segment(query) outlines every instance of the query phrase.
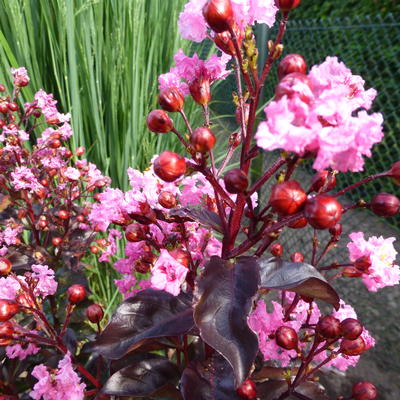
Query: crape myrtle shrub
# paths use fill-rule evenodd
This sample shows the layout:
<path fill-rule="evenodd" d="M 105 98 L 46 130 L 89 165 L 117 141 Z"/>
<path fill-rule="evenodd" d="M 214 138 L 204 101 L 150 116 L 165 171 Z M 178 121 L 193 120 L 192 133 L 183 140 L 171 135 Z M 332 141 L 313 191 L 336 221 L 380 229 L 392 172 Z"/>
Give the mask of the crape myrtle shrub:
<path fill-rule="evenodd" d="M 399 213 L 400 201 L 393 193 L 377 193 L 369 199 L 344 202 L 343 195 L 368 182 L 383 178 L 400 182 L 400 162 L 340 190 L 335 188 L 342 175 L 362 171 L 373 146 L 383 139 L 383 115 L 370 111 L 377 91 L 365 88 L 363 78 L 354 74 L 336 57 L 329 57 L 321 64 L 308 67 L 301 54 L 283 54 L 282 41 L 292 10 L 300 5 L 300 0 L 190 0 L 178 19 L 182 37 L 197 42 L 212 40 L 218 48 L 206 61 L 195 54 L 190 58 L 179 49 L 170 71 L 158 76 L 160 108 L 149 112 L 146 126 L 155 134 L 175 135 L 185 156 L 166 150 L 154 156 L 147 171 L 127 170 L 131 190 L 111 189 L 109 180 L 92 164 L 80 159 L 85 149 L 68 150 L 67 141 L 72 134 L 68 114 L 59 113 L 53 96 L 39 89 L 31 103 L 18 104 L 19 95 L 30 79 L 24 67 L 12 68 L 13 88 L 0 87 L 1 167 L 0 298 L 1 389 L 7 399 L 73 400 L 118 398 L 225 399 L 329 399 L 318 381 L 318 374 L 331 367 L 343 371 L 355 366 L 363 353 L 375 345 L 372 327 L 364 327 L 352 306 L 340 299 L 334 287 L 338 279 L 360 279 L 371 293 L 399 283 L 400 269 L 395 263 L 394 238 L 371 237 L 360 231 L 343 238 L 341 217 L 361 207 L 385 219 Z M 125 298 L 106 325 L 102 305 L 88 303 L 82 260 L 90 251 L 122 275 L 115 283 Z M 236 91 L 227 93 L 236 108 L 236 128 L 229 136 L 221 163 L 214 161 L 214 145 L 223 139 L 210 120 L 209 105 L 215 83 L 232 75 L 236 81 Z M 312 226 L 311 253 L 292 252 L 279 242 L 286 231 Z M 275 40 L 267 42 L 268 58 L 259 69 L 256 40 L 251 27 L 255 22 L 279 27 Z M 261 91 L 275 62 L 279 63 L 274 99 L 265 106 L 263 122 L 255 124 Z M 378 398 L 374 383 L 361 381 L 340 399 L 371 400 Z M 248 175 L 253 162 L 264 151 L 280 151 L 280 156 L 254 179 Z M 308 188 L 291 177 L 300 163 L 310 159 L 316 172 Z M 334 250 L 340 240 L 347 241 L 348 261 L 343 264 L 323 262 L 326 254 Z M 194 126 L 184 111 L 187 96 L 191 96 L 205 117 L 201 126 Z M 258 195 L 270 179 L 274 183 L 264 202 L 258 202 Z M 41 138 L 30 144 L 30 132 L 42 128 Z M 184 120 L 185 131 L 178 131 L 171 116 Z M 327 242 L 319 241 L 321 229 L 330 232 Z M 236 154 L 239 160 L 238 168 L 228 167 Z M 123 247 L 125 258 L 116 259 L 117 248 Z"/>

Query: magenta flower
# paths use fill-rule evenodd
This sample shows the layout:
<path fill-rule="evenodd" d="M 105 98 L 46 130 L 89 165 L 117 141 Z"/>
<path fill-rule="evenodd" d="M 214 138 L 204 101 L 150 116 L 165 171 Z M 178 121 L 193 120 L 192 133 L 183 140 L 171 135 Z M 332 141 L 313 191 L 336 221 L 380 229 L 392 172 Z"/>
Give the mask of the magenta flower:
<path fill-rule="evenodd" d="M 16 190 L 20 190 L 29 189 L 31 192 L 36 190 L 42 188 L 42 186 L 37 179 L 32 170 L 24 166 L 14 168 L 16 169 L 11 174 L 12 179 L 11 183 Z"/>
<path fill-rule="evenodd" d="M 137 291 L 135 288 L 137 281 L 135 277 L 133 275 L 129 274 L 124 274 L 122 279 L 114 279 L 114 282 L 118 289 L 124 296 L 125 299 L 134 295 Z"/>
<path fill-rule="evenodd" d="M 11 68 L 11 72 L 13 76 L 14 80 L 14 85 L 20 87 L 22 87 L 27 86 L 30 80 L 27 71 L 24 67 L 21 67 L 17 68 Z"/>
<path fill-rule="evenodd" d="M 32 265 L 31 268 L 33 272 L 31 275 L 31 277 L 38 281 L 37 282 L 34 292 L 35 295 L 42 295 L 43 297 L 55 294 L 58 284 L 55 278 L 55 272 L 50 268 L 46 265 Z"/>
<path fill-rule="evenodd" d="M 54 98 L 52 94 L 48 94 L 41 88 L 34 96 L 36 103 L 36 107 L 41 109 L 46 119 L 50 123 L 64 123 L 70 121 L 70 114 L 65 114 L 59 113 L 56 106 L 57 102 Z"/>
<path fill-rule="evenodd" d="M 0 299 L 13 300 L 15 299 L 17 292 L 21 289 L 20 285 L 17 280 L 10 276 L 6 277 L 4 277 L 0 278 Z"/>
<path fill-rule="evenodd" d="M 9 346 L 6 347 L 6 354 L 8 358 L 12 359 L 17 358 L 22 361 L 23 360 L 27 357 L 31 355 L 37 354 L 40 350 L 40 348 L 35 345 L 31 343 L 29 343 L 26 345 L 22 346 L 21 344 L 17 343 L 17 344 Z M 34 331 L 30 333 L 36 333 Z"/>
<path fill-rule="evenodd" d="M 350 260 L 353 261 L 363 256 L 369 256 L 371 263 L 368 272 L 362 275 L 362 279 L 368 290 L 376 292 L 377 290 L 387 286 L 393 286 L 399 284 L 400 278 L 400 270 L 399 266 L 394 264 L 396 258 L 397 252 L 394 248 L 393 243 L 396 239 L 392 237 L 386 239 L 381 236 L 379 238 L 374 236 L 365 241 L 363 232 L 354 232 L 349 235 L 351 241 L 347 245 Z"/>
<path fill-rule="evenodd" d="M 80 176 L 80 171 L 77 169 L 72 167 L 68 167 L 64 172 L 63 175 L 72 181 L 74 181 L 79 180 Z"/>
<path fill-rule="evenodd" d="M 46 366 L 42 364 L 38 364 L 40 365 L 35 366 L 31 373 L 38 381 L 34 386 L 32 391 L 29 394 L 32 399 L 37 400 L 43 399 L 44 400 L 55 400 L 57 395 L 57 389 L 53 384 L 53 380 Z"/>
<path fill-rule="evenodd" d="M 167 250 L 162 249 L 159 257 L 151 271 L 152 272 L 151 283 L 153 288 L 160 290 L 164 290 L 176 296 L 180 293 L 180 289 L 181 285 L 185 280 L 188 270 L 187 268 L 178 262 L 171 256 Z"/>

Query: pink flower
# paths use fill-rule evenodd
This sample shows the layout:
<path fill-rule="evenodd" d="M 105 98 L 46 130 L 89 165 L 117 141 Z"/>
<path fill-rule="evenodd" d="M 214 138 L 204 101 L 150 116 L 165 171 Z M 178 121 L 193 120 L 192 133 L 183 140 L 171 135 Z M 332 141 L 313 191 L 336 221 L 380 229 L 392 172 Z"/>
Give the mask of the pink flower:
<path fill-rule="evenodd" d="M 46 119 L 50 123 L 62 123 L 70 121 L 70 114 L 65 114 L 59 113 L 56 106 L 57 102 L 54 98 L 52 94 L 47 94 L 44 90 L 40 89 L 34 96 L 36 102 L 36 106 L 41 109 Z"/>
<path fill-rule="evenodd" d="M 54 271 L 46 265 L 32 265 L 31 268 L 33 272 L 31 276 L 37 281 L 36 288 L 35 286 L 34 293 L 36 295 L 42 295 L 43 297 L 55 294 L 58 284 L 55 279 L 55 275 Z"/>
<path fill-rule="evenodd" d="M 37 400 L 55 400 L 57 395 L 57 389 L 53 384 L 53 380 L 46 366 L 42 364 L 35 366 L 31 373 L 38 381 L 34 386 L 32 391 L 29 394 L 32 399 Z"/>
<path fill-rule="evenodd" d="M 187 268 L 178 262 L 171 256 L 167 250 L 161 249 L 160 255 L 151 271 L 152 272 L 151 283 L 153 288 L 160 290 L 164 290 L 176 296 L 180 293 L 180 286 L 185 280 L 188 270 Z"/>
<path fill-rule="evenodd" d="M 64 176 L 73 181 L 79 180 L 80 176 L 80 171 L 77 169 L 72 167 L 68 167 L 64 172 Z"/>
<path fill-rule="evenodd" d="M 14 85 L 20 87 L 22 87 L 27 86 L 30 80 L 27 71 L 24 67 L 21 67 L 17 68 L 11 68 L 11 72 L 13 76 L 14 80 Z"/>
<path fill-rule="evenodd" d="M 231 0 L 233 10 L 236 24 L 243 30 L 247 25 L 251 25 L 257 22 L 266 24 L 271 28 L 275 21 L 275 15 L 278 10 L 275 4 L 275 0 Z M 207 0 L 190 0 L 185 6 L 184 11 L 180 14 L 178 24 L 180 33 L 183 38 L 197 42 L 200 42 L 207 37 L 207 24 L 202 14 L 202 10 Z"/>
<path fill-rule="evenodd" d="M 310 85 L 301 81 L 294 84 L 290 83 L 290 92 L 271 102 L 265 109 L 267 120 L 259 124 L 255 138 L 258 146 L 266 150 L 274 150 L 279 148 L 302 155 L 306 153 L 314 153 L 316 157 L 313 167 L 318 170 L 330 167 L 344 172 L 349 171 L 362 171 L 364 164 L 363 156 L 371 157 L 371 147 L 382 140 L 383 136 L 382 126 L 383 122 L 383 116 L 377 113 L 369 114 L 364 110 L 356 112 L 361 107 L 369 109 L 376 94 L 374 89 L 364 90 L 364 82 L 361 77 L 352 75 L 350 70 L 335 58 L 328 57 L 323 64 L 313 67 L 309 75 Z M 286 85 L 284 80 L 280 85 Z"/>
<path fill-rule="evenodd" d="M 124 296 L 125 299 L 134 295 L 137 291 L 135 288 L 137 281 L 135 277 L 133 275 L 129 274 L 124 274 L 122 279 L 114 279 L 114 282 L 118 289 Z"/>
<path fill-rule="evenodd" d="M 23 166 L 14 168 L 16 169 L 11 174 L 12 179 L 11 183 L 16 190 L 20 190 L 29 189 L 30 191 L 34 191 L 38 189 L 42 188 L 39 182 L 33 173 L 31 169 Z"/>
<path fill-rule="evenodd" d="M 9 275 L 8 277 L 4 277 L 0 278 L 0 299 L 14 300 L 18 291 L 21 289 L 20 285 L 18 281 Z"/>
<path fill-rule="evenodd" d="M 6 354 L 8 358 L 12 359 L 17 358 L 22 361 L 23 360 L 28 356 L 36 354 L 40 351 L 40 348 L 31 343 L 27 343 L 29 344 L 23 346 L 20 344 L 16 344 L 11 346 L 7 346 L 6 349 Z"/>
<path fill-rule="evenodd" d="M 399 284 L 400 278 L 400 270 L 399 266 L 394 264 L 397 253 L 393 245 L 395 238 L 391 237 L 386 239 L 381 236 L 379 237 L 372 236 L 366 241 L 362 232 L 354 232 L 349 235 L 351 241 L 347 245 L 349 252 L 349 257 L 352 262 L 363 256 L 368 256 L 371 261 L 371 265 L 367 273 L 362 275 L 362 279 L 368 290 L 376 292 L 377 290 L 387 286 L 393 286 Z"/>
<path fill-rule="evenodd" d="M 99 259 L 99 261 L 104 262 L 110 262 L 110 257 L 116 254 L 117 250 L 117 246 L 115 238 L 121 239 L 122 237 L 122 233 L 115 229 L 110 229 L 107 241 L 110 243 L 104 251 Z"/>
<path fill-rule="evenodd" d="M 0 232 L 0 244 L 2 241 L 5 242 L 8 246 L 17 244 L 19 241 L 18 235 L 22 232 L 22 226 L 18 226 L 17 228 L 8 227 L 2 232 Z"/>

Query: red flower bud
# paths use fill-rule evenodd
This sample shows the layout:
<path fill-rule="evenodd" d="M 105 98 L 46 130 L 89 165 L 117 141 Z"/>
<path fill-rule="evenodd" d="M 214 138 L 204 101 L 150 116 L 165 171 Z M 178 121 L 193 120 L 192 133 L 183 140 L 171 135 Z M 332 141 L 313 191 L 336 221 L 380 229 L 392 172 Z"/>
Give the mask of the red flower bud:
<path fill-rule="evenodd" d="M 8 339 L 12 338 L 14 332 L 14 328 L 12 323 L 10 321 L 6 321 L 6 322 L 0 324 L 0 338 L 3 339 Z"/>
<path fill-rule="evenodd" d="M 281 257 L 283 253 L 283 247 L 281 243 L 274 243 L 270 248 L 270 253 L 275 257 Z"/>
<path fill-rule="evenodd" d="M 166 191 L 162 191 L 159 195 L 158 197 L 158 201 L 161 206 L 165 208 L 170 209 L 176 207 L 177 203 L 176 197 L 170 192 Z"/>
<path fill-rule="evenodd" d="M 161 179 L 167 182 L 172 182 L 181 177 L 186 171 L 186 163 L 185 158 L 178 154 L 173 152 L 165 151 L 160 154 L 154 162 L 154 166 L 153 164 L 155 174 Z"/>
<path fill-rule="evenodd" d="M 247 189 L 248 185 L 248 179 L 246 174 L 240 169 L 232 169 L 225 174 L 224 179 L 224 183 L 227 191 L 232 194 L 236 194 L 244 192 Z"/>
<path fill-rule="evenodd" d="M 297 181 L 288 181 L 276 184 L 272 187 L 269 203 L 274 211 L 282 215 L 290 215 L 295 213 L 301 209 L 305 202 L 307 198 L 307 196 Z"/>
<path fill-rule="evenodd" d="M 206 21 L 212 30 L 218 33 L 229 30 L 232 25 L 234 20 L 234 16 L 231 1 L 229 0 L 208 0 L 203 9 L 203 15 Z"/>
<path fill-rule="evenodd" d="M 70 286 L 67 291 L 67 295 L 68 301 L 72 304 L 76 304 L 84 300 L 86 296 L 86 290 L 83 285 L 77 284 L 73 284 L 75 285 Z"/>
<path fill-rule="evenodd" d="M 350 356 L 356 356 L 360 355 L 366 350 L 366 346 L 364 340 L 360 335 L 356 340 L 343 339 L 340 345 L 340 351 L 344 354 Z"/>
<path fill-rule="evenodd" d="M 285 95 L 290 98 L 294 96 L 298 96 L 302 101 L 306 103 L 310 103 L 312 99 L 312 94 L 311 90 L 312 88 L 312 84 L 308 77 L 304 74 L 295 72 L 287 75 L 279 82 L 275 89 L 275 100 L 279 100 Z"/>
<path fill-rule="evenodd" d="M 172 250 L 168 252 L 176 261 L 188 268 L 190 263 L 190 257 L 187 251 L 184 250 L 180 248 L 177 248 Z"/>
<path fill-rule="evenodd" d="M 370 205 L 371 209 L 377 216 L 386 217 L 391 217 L 395 215 L 399 212 L 400 208 L 400 200 L 394 195 L 386 193 L 380 193 L 375 195 L 372 200 Z"/>
<path fill-rule="evenodd" d="M 69 212 L 66 210 L 60 210 L 58 213 L 58 217 L 63 220 L 67 220 L 69 217 Z"/>
<path fill-rule="evenodd" d="M 275 339 L 277 344 L 281 347 L 287 350 L 292 350 L 297 349 L 298 345 L 298 337 L 296 332 L 293 328 L 285 326 L 281 326 L 276 330 L 275 335 Z"/>
<path fill-rule="evenodd" d="M 148 226 L 135 223 L 133 224 L 128 225 L 125 231 L 125 235 L 126 239 L 130 242 L 138 242 L 144 240 L 149 230 Z"/>
<path fill-rule="evenodd" d="M 8 107 L 8 103 L 5 101 L 0 101 L 0 113 L 7 114 L 9 110 Z"/>
<path fill-rule="evenodd" d="M 18 110 L 19 108 L 18 104 L 17 104 L 14 102 L 9 102 L 7 106 L 9 110 L 13 112 Z"/>
<path fill-rule="evenodd" d="M 32 113 L 35 118 L 39 118 L 40 117 L 42 113 L 41 110 L 37 109 L 32 112 L 34 113 Z"/>
<path fill-rule="evenodd" d="M 0 299 L 0 322 L 4 322 L 9 320 L 10 319 L 19 311 L 19 307 L 17 303 L 15 301 L 4 299 Z"/>
<path fill-rule="evenodd" d="M 0 260 L 0 275 L 6 275 L 10 273 L 12 269 L 12 263 L 7 258 L 3 257 L 1 257 Z"/>
<path fill-rule="evenodd" d="M 304 260 L 304 255 L 300 252 L 296 252 L 291 255 L 291 261 L 294 262 L 303 262 Z"/>
<path fill-rule="evenodd" d="M 189 86 L 189 90 L 195 102 L 201 105 L 207 105 L 211 100 L 210 80 L 206 77 L 202 77 L 195 79 Z"/>
<path fill-rule="evenodd" d="M 370 256 L 361 256 L 363 257 L 359 257 L 354 263 L 354 267 L 359 271 L 363 273 L 368 273 L 369 268 L 371 265 L 371 261 Z"/>
<path fill-rule="evenodd" d="M 77 148 L 76 147 L 75 154 L 78 156 L 82 156 L 85 152 L 85 148 L 81 146 Z"/>
<path fill-rule="evenodd" d="M 334 227 L 329 228 L 329 232 L 333 238 L 337 238 L 337 239 L 341 236 L 342 232 L 342 224 L 338 223 L 333 226 Z"/>
<path fill-rule="evenodd" d="M 398 161 L 393 164 L 391 169 L 390 171 L 390 175 L 396 183 L 400 185 L 400 161 Z"/>
<path fill-rule="evenodd" d="M 104 316 L 104 312 L 102 307 L 98 304 L 91 304 L 86 310 L 86 315 L 89 321 L 93 323 L 98 323 L 102 320 Z"/>
<path fill-rule="evenodd" d="M 4 85 L 2 84 L 0 84 L 0 92 L 5 92 L 6 89 Z"/>
<path fill-rule="evenodd" d="M 138 260 L 135 264 L 135 270 L 140 273 L 145 274 L 149 272 L 151 267 L 151 264 L 146 262 L 142 260 Z"/>
<path fill-rule="evenodd" d="M 165 133 L 170 132 L 173 128 L 173 123 L 171 119 L 167 113 L 163 110 L 156 109 L 150 112 L 147 117 L 146 123 L 149 130 L 156 133 Z"/>
<path fill-rule="evenodd" d="M 354 400 L 373 400 L 377 399 L 377 390 L 375 386 L 370 382 L 366 381 L 362 381 L 364 382 L 359 382 L 353 386 L 352 391 L 352 395 Z"/>
<path fill-rule="evenodd" d="M 339 337 L 341 333 L 340 326 L 340 321 L 336 318 L 332 316 L 325 316 L 321 318 L 320 319 L 316 326 L 316 332 L 320 335 L 325 339 L 333 339 Z"/>
<path fill-rule="evenodd" d="M 347 318 L 340 323 L 340 327 L 341 333 L 345 339 L 354 340 L 358 338 L 361 334 L 363 331 L 363 327 L 361 323 L 357 320 L 352 318 Z"/>
<path fill-rule="evenodd" d="M 162 109 L 171 112 L 177 112 L 182 110 L 184 102 L 184 96 L 180 90 L 176 87 L 168 87 L 161 90 L 159 96 L 158 101 Z"/>
<path fill-rule="evenodd" d="M 217 47 L 227 54 L 232 56 L 236 54 L 235 46 L 234 45 L 229 31 L 223 31 L 225 32 L 217 33 L 214 37 L 214 41 Z M 235 23 L 233 26 L 233 30 L 236 36 L 239 48 L 241 48 L 243 39 L 244 33 Z"/>
<path fill-rule="evenodd" d="M 62 144 L 60 140 L 58 139 L 54 139 L 49 142 L 49 147 L 53 149 L 57 149 L 57 148 L 61 147 Z"/>
<path fill-rule="evenodd" d="M 297 7 L 298 7 L 301 2 L 301 0 L 275 0 L 275 3 L 278 8 L 282 11 L 287 12 Z"/>
<path fill-rule="evenodd" d="M 242 384 L 237 390 L 237 393 L 240 398 L 248 400 L 255 400 L 257 396 L 257 394 L 256 385 L 254 381 L 250 379 L 246 379 Z"/>
<path fill-rule="evenodd" d="M 288 223 L 288 227 L 292 228 L 293 229 L 300 229 L 306 226 L 308 223 L 307 219 L 304 217 L 301 218 L 289 224 Z"/>
<path fill-rule="evenodd" d="M 313 198 L 308 199 L 305 205 L 304 210 L 304 214 L 308 221 L 310 225 L 317 229 L 326 229 L 335 226 L 340 219 L 342 215 L 342 207 L 340 203 L 333 197 L 325 195 L 321 195 Z"/>
<path fill-rule="evenodd" d="M 321 192 L 327 192 L 333 189 L 336 185 L 336 176 L 328 171 L 326 170 L 321 170 L 323 171 L 318 171 L 313 177 L 312 179 L 310 191 L 318 192 L 319 191 L 326 185 L 325 189 Z"/>
<path fill-rule="evenodd" d="M 278 66 L 278 77 L 280 81 L 285 76 L 291 73 L 298 72 L 298 73 L 307 74 L 307 66 L 306 62 L 302 56 L 298 54 L 289 54 L 283 58 L 280 62 Z"/>
<path fill-rule="evenodd" d="M 54 246 L 58 246 L 61 245 L 62 241 L 62 238 L 58 237 L 53 237 L 52 239 L 52 243 Z"/>
<path fill-rule="evenodd" d="M 190 142 L 195 151 L 203 153 L 208 152 L 214 147 L 216 140 L 215 136 L 210 128 L 204 127 L 200 127 L 195 129 L 190 138 Z"/>
<path fill-rule="evenodd" d="M 90 250 L 92 254 L 97 254 L 100 250 L 97 246 L 93 245 L 94 246 L 90 246 Z"/>

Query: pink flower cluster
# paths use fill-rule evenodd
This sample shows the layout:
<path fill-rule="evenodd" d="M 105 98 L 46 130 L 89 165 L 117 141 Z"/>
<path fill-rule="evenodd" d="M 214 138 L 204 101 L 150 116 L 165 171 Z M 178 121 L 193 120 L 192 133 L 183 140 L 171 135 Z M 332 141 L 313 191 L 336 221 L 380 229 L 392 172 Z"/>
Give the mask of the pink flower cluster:
<path fill-rule="evenodd" d="M 22 345 L 18 343 L 13 345 L 9 346 L 6 347 L 6 354 L 8 358 L 12 359 L 17 358 L 22 361 L 23 360 L 27 358 L 28 356 L 37 354 L 40 350 L 40 347 L 38 347 L 32 343 L 28 343 Z M 33 333 L 37 333 L 34 331 L 30 332 Z"/>
<path fill-rule="evenodd" d="M 84 400 L 84 392 L 86 385 L 82 383 L 76 372 L 74 371 L 70 355 L 66 354 L 65 356 L 58 364 L 57 372 L 55 374 L 50 372 L 46 366 L 42 364 L 38 365 L 33 369 L 32 374 L 38 381 L 34 386 L 32 391 L 30 393 L 31 398 L 35 400 Z"/>
<path fill-rule="evenodd" d="M 56 106 L 57 102 L 54 98 L 52 94 L 48 94 L 42 89 L 35 94 L 34 98 L 36 102 L 36 107 L 41 109 L 48 123 L 58 124 L 61 123 L 65 123 L 69 122 L 70 118 L 70 114 L 65 114 L 59 113 Z"/>
<path fill-rule="evenodd" d="M 234 12 L 235 23 L 242 31 L 248 25 L 252 25 L 256 22 L 265 24 L 271 28 L 275 21 L 275 15 L 278 10 L 275 4 L 275 0 L 231 0 L 232 7 Z M 191 0 L 184 6 L 184 11 L 180 14 L 178 24 L 180 33 L 183 38 L 196 42 L 202 42 L 207 36 L 208 27 L 201 11 L 208 0 Z"/>
<path fill-rule="evenodd" d="M 382 125 L 383 121 L 382 115 L 378 113 L 368 114 L 365 110 L 357 111 L 361 108 L 369 109 L 376 95 L 375 89 L 364 90 L 364 82 L 360 76 L 352 75 L 351 71 L 335 57 L 328 57 L 323 64 L 313 67 L 307 77 L 300 79 L 294 78 L 290 80 L 284 78 L 279 84 L 285 94 L 271 102 L 265 109 L 267 120 L 259 124 L 255 138 L 258 146 L 266 150 L 282 149 L 301 155 L 312 154 L 316 156 L 313 166 L 318 171 L 329 167 L 341 171 L 362 171 L 364 164 L 363 156 L 371 157 L 371 149 L 373 145 L 381 141 L 383 137 Z"/>
<path fill-rule="evenodd" d="M 363 274 L 362 277 L 363 282 L 370 291 L 376 292 L 377 290 L 387 286 L 393 286 L 399 284 L 400 278 L 400 268 L 395 263 L 397 252 L 394 248 L 393 243 L 396 239 L 393 237 L 389 238 L 377 237 L 373 236 L 366 240 L 363 232 L 354 232 L 349 235 L 351 241 L 347 244 L 350 260 L 353 262 L 359 258 L 365 256 L 369 257 L 371 262 L 368 272 Z"/>
<path fill-rule="evenodd" d="M 230 70 L 226 70 L 226 66 L 231 57 L 224 53 L 220 57 L 213 53 L 208 60 L 201 60 L 196 53 L 191 57 L 185 55 L 182 49 L 179 49 L 177 53 L 174 57 L 175 63 L 175 67 L 172 67 L 169 72 L 159 76 L 159 89 L 173 86 L 179 88 L 180 90 L 185 96 L 189 94 L 189 86 L 195 79 L 206 79 L 211 83 L 219 79 L 223 79 L 230 74 Z"/>
<path fill-rule="evenodd" d="M 11 74 L 13 75 L 14 81 L 14 85 L 18 87 L 22 87 L 27 86 L 30 80 L 26 68 L 22 67 L 18 67 L 20 68 L 11 68 Z"/>

